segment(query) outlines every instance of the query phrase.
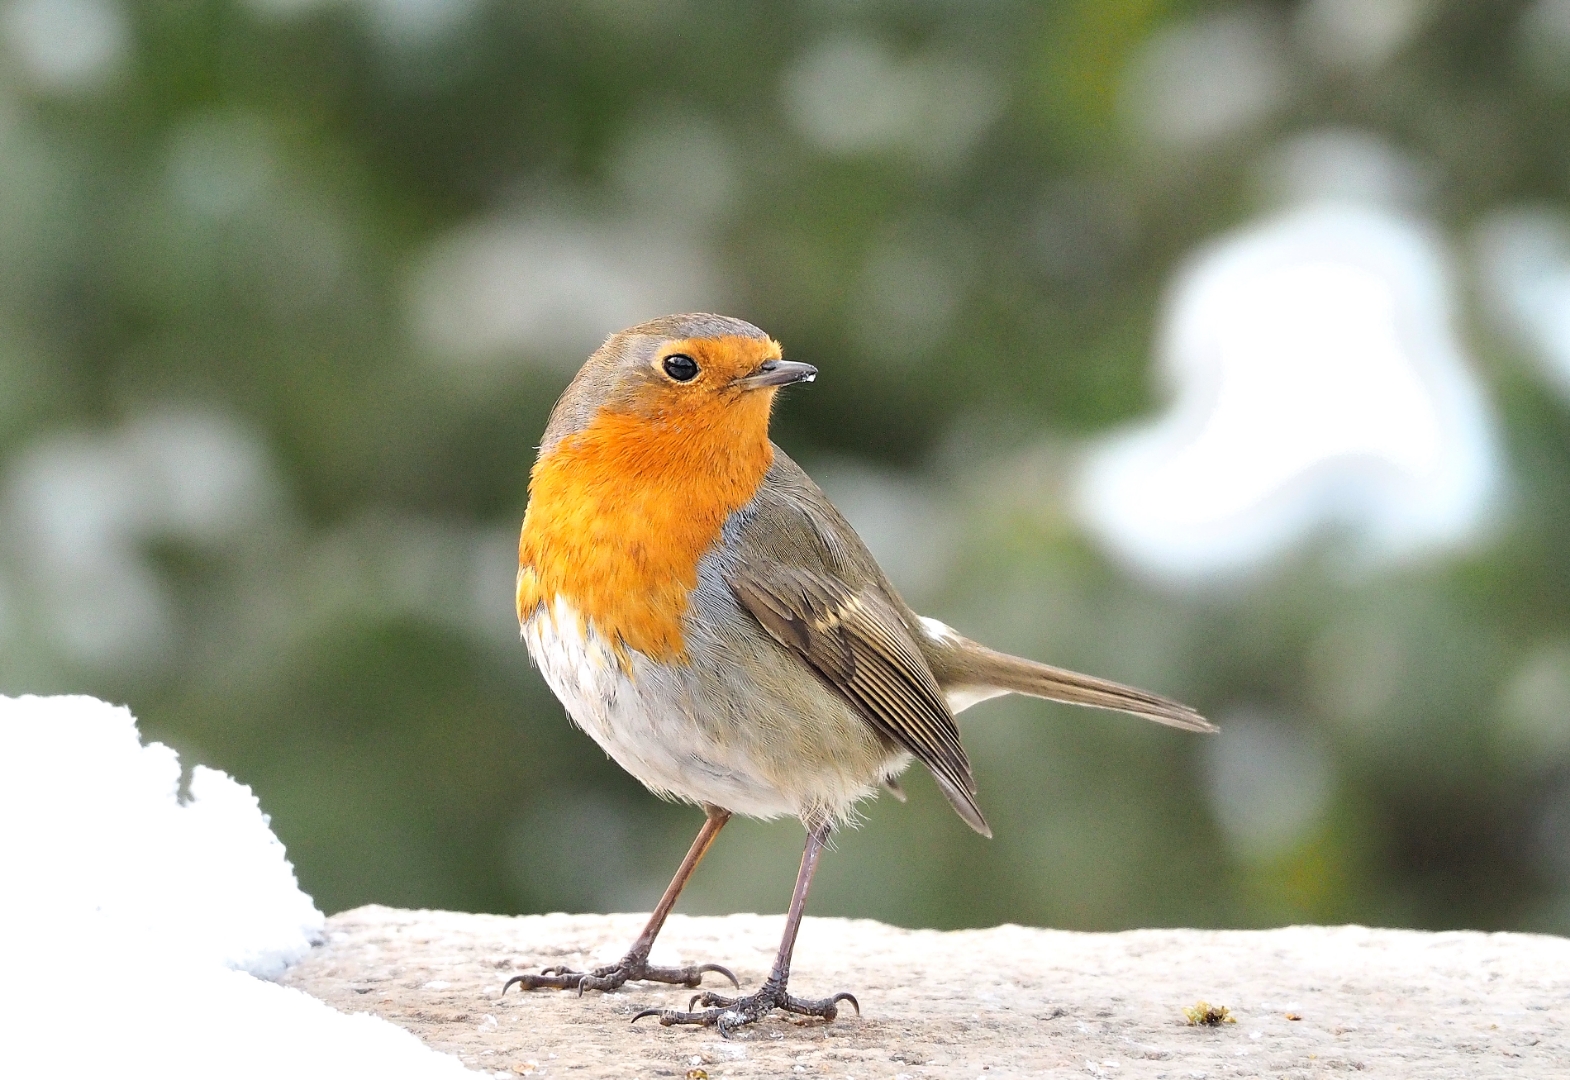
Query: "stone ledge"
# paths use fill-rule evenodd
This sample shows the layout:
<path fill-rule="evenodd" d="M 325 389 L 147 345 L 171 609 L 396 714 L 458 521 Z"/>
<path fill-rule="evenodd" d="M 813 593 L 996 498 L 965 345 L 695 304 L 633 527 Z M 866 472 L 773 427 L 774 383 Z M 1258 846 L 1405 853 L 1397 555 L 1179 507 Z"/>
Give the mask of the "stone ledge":
<path fill-rule="evenodd" d="M 552 964 L 591 965 L 618 957 L 645 918 L 635 914 L 506 917 L 369 907 L 330 918 L 327 941 L 282 979 L 342 1010 L 374 1012 L 478 1070 L 507 1077 L 749 1077 L 918 1078 L 943 1076 L 1308 1077 L 1361 1071 L 1384 1077 L 1570 1076 L 1570 939 L 1526 935 L 1304 927 L 1259 931 L 1142 930 L 1115 934 L 1085 934 L 1010 926 L 953 932 L 903 930 L 868 921 L 808 918 L 801 933 L 790 987 L 803 997 L 852 990 L 865 1010 L 860 1020 L 847 1007 L 833 1024 L 772 1018 L 727 1041 L 708 1030 L 626 1022 L 640 1008 L 684 1005 L 692 991 L 638 983 L 611 994 L 499 991 L 508 975 Z M 783 916 L 676 917 L 665 927 L 655 959 L 725 962 L 751 991 L 768 972 Z M 1216 1027 L 1190 1026 L 1181 1011 L 1201 999 L 1229 1008 L 1237 1022 Z"/>

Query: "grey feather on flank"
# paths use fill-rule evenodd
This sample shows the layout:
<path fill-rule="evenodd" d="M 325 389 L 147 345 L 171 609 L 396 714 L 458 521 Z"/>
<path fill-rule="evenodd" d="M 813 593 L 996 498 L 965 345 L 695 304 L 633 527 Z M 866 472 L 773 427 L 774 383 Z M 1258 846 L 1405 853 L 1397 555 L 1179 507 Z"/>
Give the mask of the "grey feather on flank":
<path fill-rule="evenodd" d="M 1209 723 L 1188 707 L 1150 693 L 1001 654 L 969 641 L 937 621 L 923 619 L 908 607 L 849 525 L 812 480 L 777 447 L 774 462 L 752 502 L 725 523 L 725 558 L 716 564 L 716 590 L 754 617 L 753 625 L 787 657 L 814 670 L 820 678 L 809 685 L 834 694 L 887 743 L 917 758 L 931 771 L 954 810 L 980 834 L 992 835 L 975 800 L 976 786 L 953 716 L 959 709 L 1004 692 L 1017 692 L 1133 713 L 1190 730 L 1214 730 Z"/>
<path fill-rule="evenodd" d="M 956 812 L 979 834 L 992 835 L 975 798 L 976 784 L 943 693 L 893 602 L 871 585 L 857 592 L 828 572 L 767 562 L 760 565 L 736 564 L 724 575 L 738 601 L 779 644 L 794 651 L 860 711 L 876 730 L 926 764 Z"/>

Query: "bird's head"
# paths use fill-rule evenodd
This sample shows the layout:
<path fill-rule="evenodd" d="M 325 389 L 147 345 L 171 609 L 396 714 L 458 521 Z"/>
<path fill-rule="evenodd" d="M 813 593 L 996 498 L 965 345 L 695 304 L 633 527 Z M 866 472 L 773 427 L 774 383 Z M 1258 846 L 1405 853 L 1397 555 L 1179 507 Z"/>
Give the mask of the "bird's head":
<path fill-rule="evenodd" d="M 653 657 L 675 659 L 684 656 L 682 622 L 701 556 L 718 540 L 725 520 L 753 498 L 775 457 L 767 431 L 772 402 L 780 385 L 813 379 L 816 368 L 783 360 L 780 345 L 750 323 L 711 314 L 685 314 L 654 320 L 614 334 L 586 363 L 553 409 L 530 480 L 530 499 L 520 539 L 517 601 L 520 620 L 562 596 L 606 638 Z"/>
<path fill-rule="evenodd" d="M 554 407 L 541 447 L 543 457 L 562 440 L 583 431 L 603 417 L 613 416 L 634 427 L 662 433 L 716 434 L 741 442 L 767 438 L 768 416 L 778 387 L 815 378 L 816 367 L 783 359 L 781 346 L 752 324 L 720 315 L 697 313 L 662 317 L 613 334 L 588 360 Z"/>

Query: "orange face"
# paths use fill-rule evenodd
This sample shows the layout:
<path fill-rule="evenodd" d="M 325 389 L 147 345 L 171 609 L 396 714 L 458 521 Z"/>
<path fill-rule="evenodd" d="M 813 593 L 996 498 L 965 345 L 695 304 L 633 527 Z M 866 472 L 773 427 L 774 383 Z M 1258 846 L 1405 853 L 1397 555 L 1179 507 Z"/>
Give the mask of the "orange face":
<path fill-rule="evenodd" d="M 628 664 L 627 648 L 664 662 L 685 662 L 682 622 L 701 558 L 719 538 L 724 521 L 752 498 L 774 458 L 767 425 L 777 384 L 759 370 L 782 354 L 773 340 L 738 337 L 666 340 L 650 356 L 645 370 L 631 372 L 582 429 L 561 439 L 534 467 L 521 539 L 517 602 L 520 621 L 562 596 Z"/>
<path fill-rule="evenodd" d="M 736 385 L 769 361 L 782 359 L 782 349 L 774 340 L 730 336 L 716 338 L 678 339 L 665 342 L 655 351 L 647 365 L 656 377 L 643 386 L 648 399 L 689 408 L 712 408 L 725 403 L 737 403 L 748 391 Z M 696 367 L 696 375 L 684 380 L 670 370 L 672 359 L 688 357 Z"/>

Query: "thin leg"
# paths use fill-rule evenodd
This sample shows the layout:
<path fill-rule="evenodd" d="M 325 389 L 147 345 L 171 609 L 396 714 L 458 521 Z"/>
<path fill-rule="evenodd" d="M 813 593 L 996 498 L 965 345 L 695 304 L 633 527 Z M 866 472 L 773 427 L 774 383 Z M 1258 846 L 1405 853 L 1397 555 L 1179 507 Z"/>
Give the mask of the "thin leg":
<path fill-rule="evenodd" d="M 688 1006 L 703 1005 L 702 1011 L 647 1009 L 633 1017 L 633 1023 L 646 1016 L 657 1016 L 663 1026 L 682 1025 L 714 1026 L 725 1038 L 741 1027 L 757 1021 L 776 1009 L 831 1021 L 836 1018 L 838 1001 L 849 1001 L 860 1016 L 859 1004 L 853 995 L 843 992 L 822 1000 L 798 999 L 788 994 L 787 987 L 793 951 L 817 863 L 828 838 L 830 826 L 825 824 L 810 830 L 792 897 L 779 950 L 771 973 L 760 989 L 752 995 L 731 999 L 709 992 L 695 996 Z"/>
<path fill-rule="evenodd" d="M 828 825 L 809 832 L 787 916 L 781 942 L 771 974 L 765 985 L 776 984 L 783 990 L 788 980 L 794 946 L 819 858 L 827 841 L 829 830 Z"/>
<path fill-rule="evenodd" d="M 676 873 L 652 913 L 648 922 L 630 949 L 628 956 L 646 960 L 659 933 L 689 879 L 731 816 L 731 812 L 715 807 L 706 807 L 707 815 L 705 822 L 680 864 Z"/>
<path fill-rule="evenodd" d="M 697 988 L 705 972 L 715 972 L 723 975 L 739 988 L 738 980 L 729 969 L 717 964 L 705 964 L 678 968 L 654 967 L 647 963 L 654 942 L 692 873 L 731 816 L 729 811 L 708 805 L 706 820 L 644 928 L 627 953 L 618 963 L 585 972 L 572 971 L 564 967 L 549 967 L 539 973 L 514 976 L 504 984 L 503 992 L 516 983 L 526 990 L 539 988 L 576 989 L 581 993 L 587 989 L 606 991 L 616 989 L 629 980 L 657 981 Z"/>

